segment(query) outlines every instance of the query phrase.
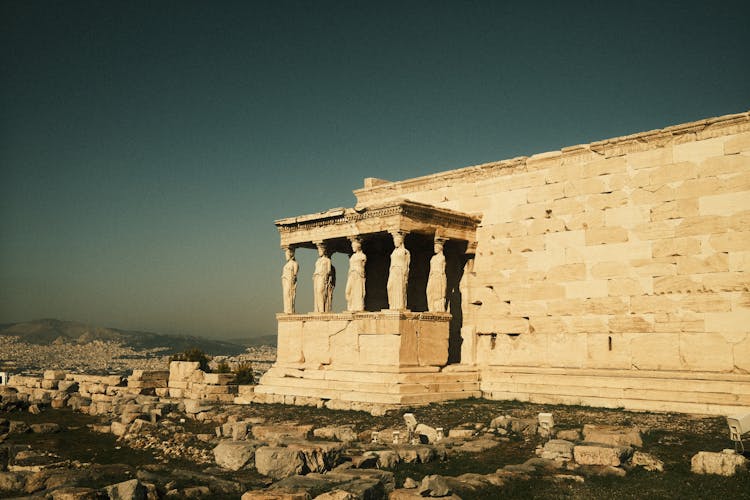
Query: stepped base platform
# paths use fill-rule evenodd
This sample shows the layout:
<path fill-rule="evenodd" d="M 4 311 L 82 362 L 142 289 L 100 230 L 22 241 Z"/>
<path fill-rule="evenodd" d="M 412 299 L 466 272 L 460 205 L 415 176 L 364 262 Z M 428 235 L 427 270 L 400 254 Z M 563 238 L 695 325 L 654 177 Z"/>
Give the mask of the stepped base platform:
<path fill-rule="evenodd" d="M 628 370 L 541 368 L 536 367 L 482 367 L 480 387 L 484 398 L 494 400 L 516 400 L 537 403 L 579 405 L 640 411 L 691 413 L 695 414 L 728 415 L 747 412 L 750 408 L 750 375 L 729 373 Z"/>
<path fill-rule="evenodd" d="M 427 404 L 433 402 L 474 397 L 481 397 L 477 370 L 468 370 L 451 366 L 441 368 L 437 367 L 387 367 L 371 365 L 312 369 L 299 366 L 273 366 L 262 378 L 259 385 L 255 387 L 253 399 L 258 400 L 264 399 L 262 395 L 272 395 L 297 398 L 304 402 L 309 398 L 342 402 L 370 403 L 399 406 Z M 268 402 L 279 402 L 274 397 Z"/>

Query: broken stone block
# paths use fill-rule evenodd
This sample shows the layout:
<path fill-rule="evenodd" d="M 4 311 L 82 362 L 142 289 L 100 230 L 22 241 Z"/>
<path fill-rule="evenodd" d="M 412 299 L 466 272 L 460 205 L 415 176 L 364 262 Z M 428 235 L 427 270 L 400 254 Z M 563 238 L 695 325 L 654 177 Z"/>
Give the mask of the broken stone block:
<path fill-rule="evenodd" d="M 427 445 L 401 445 L 399 446 L 394 446 L 394 451 L 397 453 L 400 460 L 406 463 L 428 463 L 434 460 L 437 456 L 435 448 Z"/>
<path fill-rule="evenodd" d="M 241 500 L 310 500 L 311 496 L 306 492 L 302 491 L 298 492 L 264 491 L 259 490 L 257 491 L 248 491 L 242 495 Z"/>
<path fill-rule="evenodd" d="M 628 427 L 605 425 L 600 425 L 586 424 L 583 428 L 583 435 L 586 442 L 605 444 L 615 446 L 627 446 L 642 447 L 642 439 L 640 429 L 636 427 Z"/>
<path fill-rule="evenodd" d="M 213 406 L 204 404 L 204 401 L 196 399 L 184 399 L 185 412 L 189 414 L 195 414 L 211 410 Z"/>
<path fill-rule="evenodd" d="M 54 380 L 56 381 L 65 380 L 66 376 L 65 371 L 59 370 L 44 370 L 43 380 Z"/>
<path fill-rule="evenodd" d="M 568 429 L 566 430 L 556 430 L 555 436 L 557 439 L 576 442 L 581 439 L 581 434 L 580 430 L 576 429 Z"/>
<path fill-rule="evenodd" d="M 510 431 L 517 434 L 521 434 L 527 436 L 531 436 L 537 433 L 538 424 L 538 420 L 535 418 L 522 419 L 512 418 L 510 424 Z"/>
<path fill-rule="evenodd" d="M 294 451 L 298 451 L 302 455 L 306 471 L 313 472 L 322 472 L 329 471 L 341 461 L 341 457 L 343 450 L 343 444 L 338 442 L 308 441 L 289 442 L 287 448 Z"/>
<path fill-rule="evenodd" d="M 463 439 L 467 439 L 473 437 L 476 431 L 472 428 L 453 428 L 455 429 L 450 429 L 448 434 L 449 438 Z"/>
<path fill-rule="evenodd" d="M 261 447 L 255 450 L 255 466 L 259 473 L 275 479 L 280 479 L 302 473 L 304 471 L 305 463 L 302 453 L 298 450 L 280 447 Z"/>
<path fill-rule="evenodd" d="M 507 429 L 510 425 L 512 417 L 508 415 L 504 415 L 495 418 L 491 421 L 490 426 L 491 429 L 500 429 L 498 428 Z"/>
<path fill-rule="evenodd" d="M 592 444 L 584 444 L 573 447 L 573 454 L 575 462 L 581 465 L 588 465 L 619 466 L 632 454 L 632 448 L 623 446 L 611 446 Z"/>
<path fill-rule="evenodd" d="M 638 466 L 642 467 L 648 471 L 654 471 L 663 472 L 664 468 L 664 462 L 650 454 L 639 451 L 635 451 L 631 459 L 631 464 L 634 466 Z"/>
<path fill-rule="evenodd" d="M 244 441 L 237 441 L 223 440 L 213 450 L 216 463 L 222 468 L 234 471 L 240 470 L 251 462 L 255 454 L 255 450 L 259 446 L 255 443 Z"/>
<path fill-rule="evenodd" d="M 335 439 L 344 442 L 352 442 L 358 440 L 358 435 L 351 426 L 333 426 L 329 427 L 325 427 L 314 429 L 313 434 L 314 437 L 324 439 Z"/>
<path fill-rule="evenodd" d="M 540 457 L 544 459 L 555 460 L 573 460 L 573 450 L 574 444 L 570 441 L 559 439 L 552 439 L 546 443 L 540 453 Z"/>
<path fill-rule="evenodd" d="M 380 468 L 393 468 L 399 463 L 400 459 L 398 453 L 392 450 L 383 450 L 377 452 L 378 459 L 377 460 L 377 466 Z"/>
<path fill-rule="evenodd" d="M 256 425 L 252 427 L 252 434 L 255 439 L 268 442 L 277 441 L 283 438 L 292 438 L 309 439 L 313 430 L 313 425 L 279 424 L 277 425 Z"/>
<path fill-rule="evenodd" d="M 732 450 L 724 450 L 721 452 L 715 452 L 701 451 L 692 457 L 691 462 L 691 472 L 699 474 L 713 474 L 725 476 L 732 476 L 736 474 L 738 470 L 747 468 L 748 464 L 748 459 Z"/>
<path fill-rule="evenodd" d="M 439 475 L 428 475 L 423 478 L 418 490 L 419 494 L 423 496 L 436 497 L 444 497 L 450 495 L 451 491 L 445 479 Z"/>
<path fill-rule="evenodd" d="M 438 442 L 438 434 L 436 429 L 430 426 L 421 423 L 417 424 L 414 430 L 414 434 L 419 437 L 421 442 L 428 443 L 432 444 Z"/>

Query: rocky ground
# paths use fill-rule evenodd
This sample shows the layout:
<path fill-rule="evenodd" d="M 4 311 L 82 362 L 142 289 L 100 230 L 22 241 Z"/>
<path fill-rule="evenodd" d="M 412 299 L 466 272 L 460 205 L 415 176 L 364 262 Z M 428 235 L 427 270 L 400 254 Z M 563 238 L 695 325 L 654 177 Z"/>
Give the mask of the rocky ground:
<path fill-rule="evenodd" d="M 92 416 L 70 408 L 54 409 L 27 401 L 7 389 L 2 395 L 0 425 L 0 497 L 31 495 L 40 498 L 211 498 L 276 499 L 419 498 L 423 496 L 472 499 L 483 498 L 749 498 L 750 474 L 739 465 L 744 458 L 718 455 L 699 459 L 698 469 L 737 474 L 730 476 L 691 473 L 691 462 L 699 451 L 719 451 L 730 446 L 725 419 L 560 406 L 470 400 L 413 408 L 414 444 L 410 443 L 405 410 L 375 417 L 367 413 L 275 405 L 218 405 L 192 404 L 136 394 L 113 402 L 114 413 Z M 552 412 L 555 424 L 551 434 L 537 425 L 539 412 Z"/>

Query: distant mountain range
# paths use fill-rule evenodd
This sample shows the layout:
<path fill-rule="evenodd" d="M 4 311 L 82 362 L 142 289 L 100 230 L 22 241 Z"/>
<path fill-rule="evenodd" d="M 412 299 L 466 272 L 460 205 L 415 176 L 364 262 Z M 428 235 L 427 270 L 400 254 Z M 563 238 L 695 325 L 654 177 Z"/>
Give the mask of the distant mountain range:
<path fill-rule="evenodd" d="M 168 335 L 149 332 L 123 330 L 114 328 L 96 327 L 77 322 L 52 319 L 41 319 L 26 322 L 7 324 L 0 324 L 0 336 L 18 336 L 23 341 L 28 343 L 44 345 L 55 343 L 84 343 L 96 340 L 107 341 L 115 341 L 135 349 L 149 349 L 159 347 L 164 347 L 168 349 L 164 354 L 171 354 L 184 351 L 191 348 L 197 348 L 210 355 L 236 355 L 245 351 L 245 346 L 269 344 L 260 340 L 266 337 L 244 339 L 240 342 L 228 342 L 208 339 L 200 337 L 183 335 Z M 255 341 L 259 342 L 247 343 L 244 341 Z M 275 335 L 272 342 L 275 346 Z"/>

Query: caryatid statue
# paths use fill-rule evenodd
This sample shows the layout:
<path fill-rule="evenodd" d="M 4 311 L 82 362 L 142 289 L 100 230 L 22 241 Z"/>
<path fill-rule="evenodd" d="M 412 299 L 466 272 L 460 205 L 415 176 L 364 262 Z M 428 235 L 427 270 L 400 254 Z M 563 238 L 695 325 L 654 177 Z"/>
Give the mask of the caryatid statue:
<path fill-rule="evenodd" d="M 351 240 L 351 244 L 353 253 L 350 258 L 349 263 L 349 269 L 345 293 L 347 304 L 347 310 L 353 312 L 364 311 L 365 285 L 365 266 L 367 258 L 362 249 L 361 241 L 355 238 Z"/>
<path fill-rule="evenodd" d="M 316 243 L 319 257 L 316 262 L 313 277 L 314 312 L 331 312 L 333 291 L 335 284 L 335 270 L 327 253 L 327 249 L 323 243 Z"/>
<path fill-rule="evenodd" d="M 283 297 L 283 312 L 287 314 L 293 314 L 295 310 L 296 284 L 299 265 L 295 259 L 295 252 L 293 247 L 286 247 L 285 250 L 286 263 L 283 267 L 281 276 Z"/>
<path fill-rule="evenodd" d="M 389 309 L 396 310 L 405 310 L 407 305 L 407 290 L 410 261 L 410 253 L 404 246 L 404 236 L 400 233 L 392 233 L 395 248 L 390 257 L 390 265 L 387 283 L 387 290 Z"/>
<path fill-rule="evenodd" d="M 436 238 L 434 246 L 435 255 L 430 259 L 430 267 L 426 290 L 427 298 L 427 304 L 429 312 L 446 312 L 446 295 L 447 281 L 445 272 L 446 264 L 445 257 L 443 253 L 444 241 Z"/>

